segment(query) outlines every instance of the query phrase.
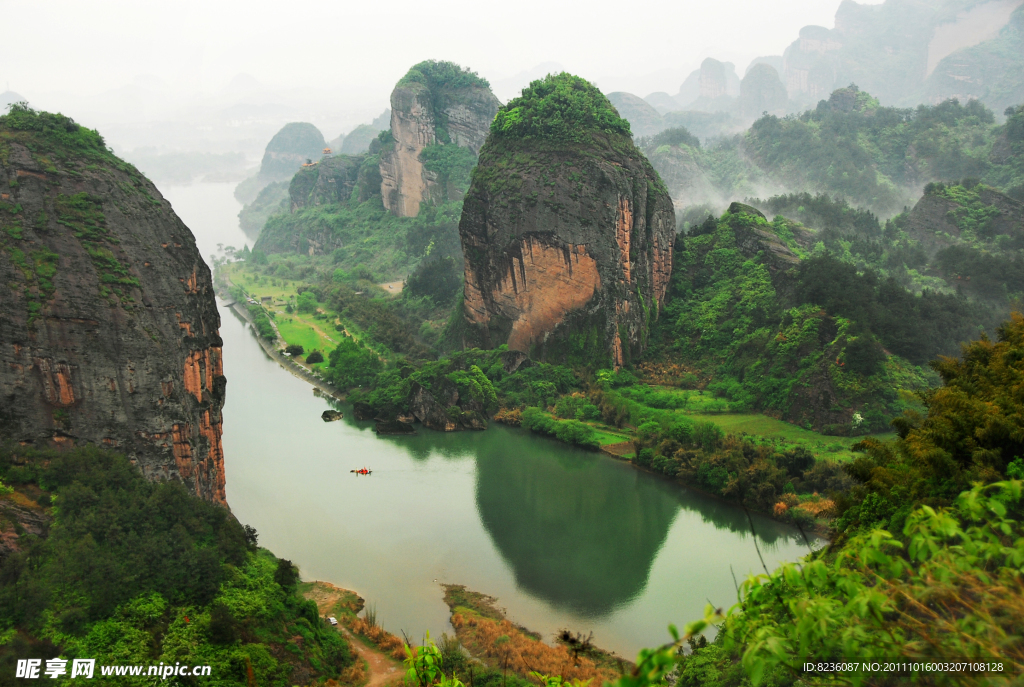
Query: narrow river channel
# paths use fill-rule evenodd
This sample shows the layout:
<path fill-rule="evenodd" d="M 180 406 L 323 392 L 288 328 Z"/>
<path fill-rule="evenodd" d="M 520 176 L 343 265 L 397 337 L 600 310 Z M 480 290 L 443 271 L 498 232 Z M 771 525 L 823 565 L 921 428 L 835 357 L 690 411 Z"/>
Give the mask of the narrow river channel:
<path fill-rule="evenodd" d="M 228 503 L 238 519 L 257 528 L 260 544 L 299 565 L 304 578 L 324 580 L 354 590 L 374 605 L 385 628 L 415 638 L 451 630 L 440 583 L 457 583 L 497 597 L 510 619 L 549 637 L 560 628 L 594 633 L 595 643 L 633 660 L 638 649 L 666 641 L 668 623 L 682 624 L 699 617 L 708 601 L 726 607 L 736 602 L 735 580 L 763 570 L 745 512 L 607 457 L 496 424 L 485 432 L 444 434 L 422 429 L 413 437 L 377 437 L 371 423 L 353 421 L 348 407 L 343 421 L 324 424 L 319 415 L 330 406 L 305 383 L 277 365 L 263 352 L 246 324 L 229 309 L 221 308 L 225 371 L 228 381 L 224 428 Z M 239 205 L 232 196 L 233 184 L 199 184 L 163 189 L 178 214 L 192 230 L 207 258 L 220 242 L 240 248 L 247 240 L 236 224 Z M 769 568 L 807 553 L 807 545 L 798 531 L 755 515 L 756 542 Z M 352 474 L 349 470 L 365 466 L 374 470 L 369 478 Z"/>

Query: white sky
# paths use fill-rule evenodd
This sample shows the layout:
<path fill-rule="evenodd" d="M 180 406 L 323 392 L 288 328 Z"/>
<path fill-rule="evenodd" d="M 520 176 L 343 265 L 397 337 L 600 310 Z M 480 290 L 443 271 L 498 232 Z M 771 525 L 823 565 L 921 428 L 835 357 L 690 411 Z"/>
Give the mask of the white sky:
<path fill-rule="evenodd" d="M 734 62 L 740 75 L 753 57 L 782 53 L 803 26 L 814 23 L 832 28 L 839 0 L 643 0 L 633 2 L 533 0 L 500 3 L 463 0 L 398 0 L 371 2 L 177 0 L 173 2 L 126 0 L 0 0 L 0 92 L 8 86 L 37 106 L 74 115 L 73 106 L 92 112 L 89 98 L 130 85 L 160 94 L 163 117 L 175 117 L 166 109 L 188 104 L 191 111 L 213 97 L 221 108 L 232 102 L 223 91 L 234 76 L 248 73 L 274 93 L 304 91 L 302 98 L 329 103 L 336 111 L 380 111 L 387 103 L 391 88 L 412 64 L 427 58 L 451 60 L 475 70 L 496 84 L 547 61 L 597 83 L 604 91 L 627 90 L 643 97 L 656 89 L 676 93 L 683 77 L 707 56 Z M 154 116 L 140 105 L 138 113 L 97 113 L 97 119 L 146 119 Z M 496 88 L 501 99 L 514 95 Z"/>

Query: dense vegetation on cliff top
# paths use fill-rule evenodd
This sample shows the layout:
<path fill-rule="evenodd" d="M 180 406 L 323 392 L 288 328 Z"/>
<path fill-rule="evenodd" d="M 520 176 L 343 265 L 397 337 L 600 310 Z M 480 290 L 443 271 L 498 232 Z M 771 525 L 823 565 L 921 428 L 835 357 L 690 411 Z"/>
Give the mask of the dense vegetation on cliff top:
<path fill-rule="evenodd" d="M 16 490 L 2 497 L 18 508 L 50 521 L 41 537 L 22 532 L 17 550 L 0 561 L 0 660 L 5 675 L 14 675 L 14 662 L 20 658 L 95 658 L 99 665 L 181 663 L 212 666 L 212 679 L 231 684 L 289 685 L 337 676 L 353 662 L 347 644 L 319 615 L 315 605 L 296 596 L 297 573 L 291 564 L 256 546 L 256 532 L 239 524 L 226 509 L 197 499 L 176 482 L 150 483 L 121 455 L 90 448 L 52 453 L 9 447 L 0 451 L 0 482 Z M 121 684 L 148 684 L 145 679 L 122 678 Z"/>
<path fill-rule="evenodd" d="M 541 141 L 558 144 L 582 144 L 590 142 L 595 134 L 610 136 L 631 136 L 629 123 L 621 118 L 604 95 L 594 85 L 579 77 L 564 72 L 557 74 L 550 74 L 543 79 L 534 81 L 522 91 L 522 95 L 513 99 L 499 110 L 491 126 L 491 135 L 497 141 Z"/>
<path fill-rule="evenodd" d="M 420 83 L 432 89 L 458 89 L 475 87 L 489 88 L 490 84 L 486 79 L 469 69 L 448 61 L 426 60 L 415 65 L 398 81 L 398 85 L 405 85 L 415 83 Z"/>
<path fill-rule="evenodd" d="M 98 132 L 79 125 L 74 120 L 59 113 L 38 112 L 23 104 L 16 103 L 11 105 L 7 114 L 0 116 L 0 135 L 4 139 L 14 140 L 25 144 L 37 155 L 54 155 L 61 159 L 72 155 L 117 164 L 119 168 L 134 168 L 116 158 L 108 149 L 103 138 Z M 0 148 L 0 154 L 7 156 L 7 148 Z"/>

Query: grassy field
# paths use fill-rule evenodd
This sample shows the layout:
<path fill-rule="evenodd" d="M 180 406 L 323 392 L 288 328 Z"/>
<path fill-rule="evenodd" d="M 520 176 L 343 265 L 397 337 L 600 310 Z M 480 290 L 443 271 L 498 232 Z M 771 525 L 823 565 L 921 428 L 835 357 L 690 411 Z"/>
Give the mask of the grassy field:
<path fill-rule="evenodd" d="M 595 427 L 595 430 L 598 440 L 602 446 L 619 443 L 630 440 L 631 436 L 625 433 L 621 434 L 611 432 Z"/>
<path fill-rule="evenodd" d="M 240 266 L 230 265 L 220 268 L 226 270 L 230 280 L 256 298 L 271 297 L 272 301 L 264 304 L 269 312 L 273 313 L 275 323 L 285 343 L 291 345 L 301 345 L 306 351 L 319 350 L 326 356 L 336 345 L 337 337 L 333 335 L 335 317 L 331 316 L 326 319 L 316 319 L 312 313 L 286 313 L 284 305 L 287 301 L 295 296 L 301 281 L 276 278 L 263 278 L 258 280 Z M 322 364 L 306 365 L 313 369 L 319 368 Z"/>
<path fill-rule="evenodd" d="M 329 339 L 324 335 L 316 331 L 313 326 L 306 319 L 293 314 L 277 313 L 276 322 L 281 335 L 288 344 L 302 345 L 306 352 L 319 349 L 325 355 L 336 346 L 336 342 Z M 326 325 L 322 322 L 316 322 L 321 332 L 332 325 Z"/>
<path fill-rule="evenodd" d="M 726 433 L 765 437 L 793 445 L 805 447 L 817 456 L 826 457 L 842 460 L 849 459 L 855 454 L 849 448 L 864 438 L 863 436 L 851 437 L 828 436 L 761 414 L 704 414 L 679 412 L 694 421 L 709 421 L 717 425 Z M 894 433 L 871 435 L 882 440 L 890 440 L 896 437 Z"/>

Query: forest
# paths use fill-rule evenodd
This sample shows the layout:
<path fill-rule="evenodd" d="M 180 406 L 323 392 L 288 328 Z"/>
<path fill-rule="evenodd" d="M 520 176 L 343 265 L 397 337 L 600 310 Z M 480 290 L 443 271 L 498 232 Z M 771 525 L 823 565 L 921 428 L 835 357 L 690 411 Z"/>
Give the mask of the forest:
<path fill-rule="evenodd" d="M 59 452 L 7 447 L 0 453 L 0 488 L 23 514 L 26 510 L 40 526 L 39 536 L 28 537 L 29 545 L 4 557 L 0 567 L 0 628 L 0 655 L 4 684 L 11 684 L 18 658 L 94 658 L 98 665 L 128 664 L 145 665 L 187 663 L 212 665 L 212 674 L 223 680 L 284 686 L 340 676 L 354 662 L 347 642 L 321 618 L 315 605 L 296 594 L 299 572 L 292 564 L 257 546 L 258 532 L 239 523 L 225 508 L 202 501 L 175 482 L 151 483 L 121 455 L 91 447 Z M 149 684 L 148 678 L 125 678 L 121 684 Z M 185 678 L 185 683 L 201 684 L 202 679 Z"/>

